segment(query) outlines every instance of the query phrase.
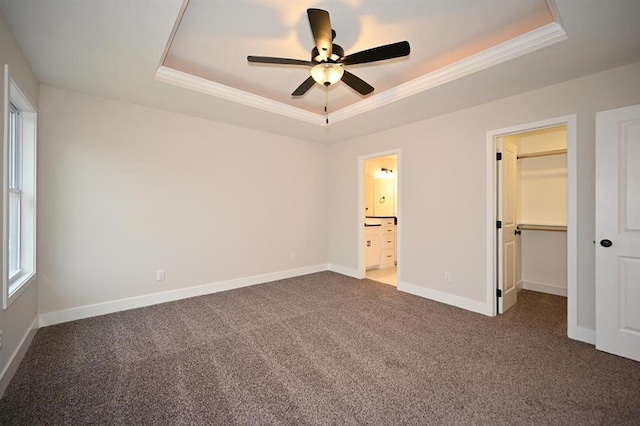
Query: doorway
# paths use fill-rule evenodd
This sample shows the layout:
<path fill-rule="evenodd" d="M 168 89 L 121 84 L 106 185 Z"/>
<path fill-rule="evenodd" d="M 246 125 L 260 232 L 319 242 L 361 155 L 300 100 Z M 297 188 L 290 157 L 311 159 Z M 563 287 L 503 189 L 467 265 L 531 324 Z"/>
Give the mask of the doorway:
<path fill-rule="evenodd" d="M 523 289 L 560 296 L 567 297 L 567 158 L 567 125 L 562 125 L 502 136 L 495 139 L 497 167 L 496 192 L 498 196 L 496 208 L 497 224 L 497 302 L 499 315 L 504 313 L 517 303 L 518 292 Z"/>
<path fill-rule="evenodd" d="M 397 152 L 387 152 L 360 158 L 360 176 L 361 188 L 359 224 L 361 239 L 360 237 L 359 253 L 361 277 L 397 287 L 398 281 L 398 215 L 399 193 L 398 189 L 399 163 L 399 156 Z"/>
<path fill-rule="evenodd" d="M 487 298 L 493 308 L 493 315 L 505 312 L 517 302 L 518 291 L 523 290 L 566 296 L 568 336 L 574 338 L 577 325 L 576 304 L 577 299 L 576 270 L 576 256 L 577 244 L 575 232 L 576 216 L 576 157 L 575 150 L 576 120 L 574 115 L 495 131 L 487 133 L 488 153 L 488 172 L 487 277 Z"/>

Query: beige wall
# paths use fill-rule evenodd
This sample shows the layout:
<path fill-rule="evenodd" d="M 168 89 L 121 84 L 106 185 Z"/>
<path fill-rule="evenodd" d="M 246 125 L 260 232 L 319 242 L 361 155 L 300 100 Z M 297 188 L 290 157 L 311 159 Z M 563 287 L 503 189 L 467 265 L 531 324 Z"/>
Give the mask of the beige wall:
<path fill-rule="evenodd" d="M 402 282 L 426 289 L 486 303 L 487 214 L 486 161 L 486 139 L 488 131 L 577 113 L 578 237 L 578 326 L 593 330 L 595 322 L 594 244 L 595 160 L 595 112 L 640 103 L 640 62 L 630 65 L 525 93 L 331 146 L 329 158 L 329 263 L 357 271 L 357 174 L 358 156 L 400 148 L 399 200 L 400 228 L 398 260 Z M 443 282 L 443 271 L 452 272 L 452 283 Z"/>
<path fill-rule="evenodd" d="M 40 314 L 138 296 L 326 263 L 327 251 L 326 178 L 327 146 L 316 144 L 122 102 L 41 86 L 40 106 L 39 225 Z M 166 281 L 156 282 L 157 269 L 165 269 Z"/>
<path fill-rule="evenodd" d="M 3 330 L 3 346 L 0 352 L 0 395 L 3 393 L 7 380 L 11 375 L 11 371 L 5 376 L 5 370 L 10 367 L 10 363 L 21 343 L 29 333 L 31 326 L 37 317 L 37 282 L 33 282 L 6 310 L 0 308 L 0 330 Z M 8 63 L 11 77 L 17 84 L 33 106 L 37 108 L 39 92 L 38 82 L 34 74 L 9 29 L 3 15 L 0 12 L 0 73 L 4 82 L 4 65 Z M 5 116 L 4 102 L 0 102 L 0 117 Z M 0 135 L 4 135 L 4 120 L 0 119 Z M 4 83 L 0 87 L 0 99 L 4 99 Z M 2 241 L 2 230 L 0 226 L 0 241 Z M 0 265 L 0 273 L 5 274 Z M 0 161 L 0 172 L 3 166 Z"/>

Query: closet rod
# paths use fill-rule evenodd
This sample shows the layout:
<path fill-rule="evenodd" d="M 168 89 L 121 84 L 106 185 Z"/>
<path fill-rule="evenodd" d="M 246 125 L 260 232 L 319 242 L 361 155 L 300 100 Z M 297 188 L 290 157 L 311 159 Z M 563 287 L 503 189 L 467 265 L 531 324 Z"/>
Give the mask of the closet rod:
<path fill-rule="evenodd" d="M 567 153 L 567 149 L 560 149 L 556 150 L 552 150 L 539 152 L 528 153 L 524 153 L 517 156 L 517 159 L 531 158 L 556 155 L 565 154 Z"/>
<path fill-rule="evenodd" d="M 520 224 L 516 226 L 520 230 L 546 231 L 561 232 L 567 232 L 567 226 L 555 225 L 542 225 L 524 224 Z"/>

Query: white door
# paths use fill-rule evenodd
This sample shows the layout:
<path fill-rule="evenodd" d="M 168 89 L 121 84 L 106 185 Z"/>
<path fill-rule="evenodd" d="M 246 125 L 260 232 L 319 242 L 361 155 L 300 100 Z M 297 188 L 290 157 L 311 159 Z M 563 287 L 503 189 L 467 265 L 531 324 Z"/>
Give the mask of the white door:
<path fill-rule="evenodd" d="M 596 119 L 596 306 L 596 347 L 603 351 L 640 361 L 640 105 L 597 113 Z"/>
<path fill-rule="evenodd" d="M 517 174 L 517 149 L 514 145 L 504 142 L 501 138 L 498 142 L 498 150 L 502 154 L 497 167 L 498 172 L 497 177 L 498 193 L 497 220 L 502 224 L 498 229 L 498 263 L 497 267 L 498 285 L 498 313 L 503 314 L 517 302 L 517 277 L 519 257 L 518 241 L 516 237 L 518 204 L 517 194 L 518 189 Z"/>

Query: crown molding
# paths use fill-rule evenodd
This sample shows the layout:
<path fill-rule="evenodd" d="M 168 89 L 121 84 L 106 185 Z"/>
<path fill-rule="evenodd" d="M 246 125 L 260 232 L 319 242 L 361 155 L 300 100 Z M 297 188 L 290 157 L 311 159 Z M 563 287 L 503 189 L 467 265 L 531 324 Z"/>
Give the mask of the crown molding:
<path fill-rule="evenodd" d="M 288 105 L 277 101 L 247 92 L 187 73 L 168 67 L 161 65 L 156 72 L 154 78 L 158 81 L 173 84 L 187 89 L 217 97 L 278 114 L 292 118 L 321 126 L 325 125 L 324 117 L 319 114 Z"/>
<path fill-rule="evenodd" d="M 331 116 L 331 122 L 335 123 L 375 109 L 388 104 L 436 87 L 526 54 L 566 39 L 567 37 L 565 30 L 558 24 L 553 22 L 530 32 L 446 66 L 398 86 L 336 111 Z"/>
<path fill-rule="evenodd" d="M 331 116 L 331 124 L 336 123 L 444 84 L 518 57 L 561 41 L 567 38 L 566 32 L 557 21 L 544 26 L 444 67 L 403 84 L 333 112 Z M 173 84 L 187 89 L 214 96 L 324 127 L 329 126 L 322 115 L 315 113 L 209 80 L 162 65 L 160 65 L 154 77 L 158 81 Z"/>

